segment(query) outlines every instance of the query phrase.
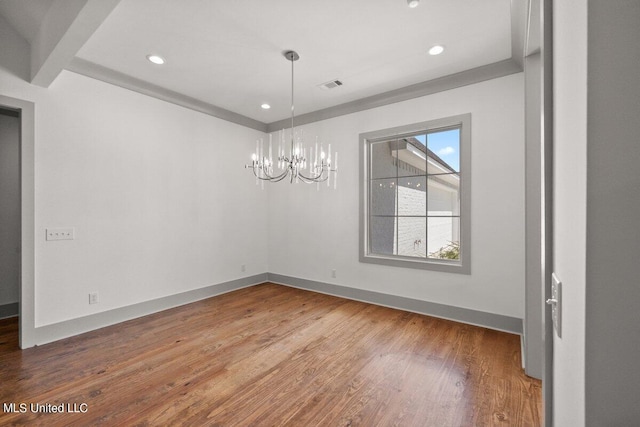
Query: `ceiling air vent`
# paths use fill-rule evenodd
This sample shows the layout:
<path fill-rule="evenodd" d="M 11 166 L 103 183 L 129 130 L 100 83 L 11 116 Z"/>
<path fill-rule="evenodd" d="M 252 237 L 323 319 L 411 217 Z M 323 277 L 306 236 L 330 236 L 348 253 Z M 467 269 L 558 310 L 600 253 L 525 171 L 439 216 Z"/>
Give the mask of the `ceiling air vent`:
<path fill-rule="evenodd" d="M 343 84 L 340 80 L 336 79 L 323 83 L 317 86 L 319 87 L 326 90 L 333 89 L 337 87 L 342 86 Z"/>

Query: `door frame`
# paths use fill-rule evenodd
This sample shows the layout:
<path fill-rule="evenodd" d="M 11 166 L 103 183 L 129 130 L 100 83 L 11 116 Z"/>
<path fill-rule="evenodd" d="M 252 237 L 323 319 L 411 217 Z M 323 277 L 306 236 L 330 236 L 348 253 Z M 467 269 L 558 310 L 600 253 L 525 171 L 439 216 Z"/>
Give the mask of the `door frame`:
<path fill-rule="evenodd" d="M 553 136 L 554 126 L 553 117 L 554 113 L 553 108 L 553 18 L 552 14 L 553 0 L 542 0 L 541 24 L 542 50 L 542 110 L 543 124 L 542 128 L 544 192 L 544 211 L 545 231 L 543 244 L 544 250 L 543 257 L 544 267 L 543 300 L 551 298 L 551 275 L 554 269 L 553 260 L 553 187 L 554 183 L 553 170 L 553 149 L 554 145 Z M 553 342 L 554 332 L 550 306 L 543 303 L 544 342 L 543 389 L 543 401 L 546 427 L 553 427 Z"/>
<path fill-rule="evenodd" d="M 525 128 L 526 136 L 525 159 L 525 242 L 526 251 L 524 346 L 524 365 L 526 374 L 542 379 L 544 415 L 544 426 L 553 426 L 553 330 L 550 307 L 545 304 L 545 299 L 550 298 L 551 276 L 553 269 L 553 112 L 552 49 L 552 10 L 553 0 L 528 0 L 528 21 L 524 62 L 525 72 Z"/>

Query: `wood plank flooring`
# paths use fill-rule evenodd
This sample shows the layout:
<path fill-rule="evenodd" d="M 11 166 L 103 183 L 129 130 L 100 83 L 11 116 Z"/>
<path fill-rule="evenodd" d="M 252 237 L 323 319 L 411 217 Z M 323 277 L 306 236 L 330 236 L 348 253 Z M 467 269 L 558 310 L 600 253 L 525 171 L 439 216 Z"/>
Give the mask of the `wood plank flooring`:
<path fill-rule="evenodd" d="M 16 319 L 0 320 L 0 425 L 93 426 L 167 426 L 172 425 L 223 426 L 541 426 L 541 383 L 524 375 L 520 365 L 519 336 L 272 284 L 262 284 L 27 350 L 18 350 Z M 63 408 L 65 413 L 31 412 L 34 404 L 46 409 Z M 15 402 L 15 412 L 7 412 Z"/>

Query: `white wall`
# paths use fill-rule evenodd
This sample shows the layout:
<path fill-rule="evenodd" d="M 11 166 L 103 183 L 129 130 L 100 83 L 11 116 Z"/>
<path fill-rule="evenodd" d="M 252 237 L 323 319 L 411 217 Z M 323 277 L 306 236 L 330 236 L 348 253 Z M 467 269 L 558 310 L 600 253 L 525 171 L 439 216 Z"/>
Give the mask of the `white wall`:
<path fill-rule="evenodd" d="M 553 417 L 555 426 L 580 426 L 585 424 L 585 328 L 585 296 L 586 214 L 587 82 L 587 8 L 584 1 L 571 0 L 554 3 L 553 35 L 554 87 L 554 214 L 553 225 L 554 253 L 554 271 L 563 284 L 562 307 L 562 340 L 554 335 L 553 382 Z"/>
<path fill-rule="evenodd" d="M 19 302 L 19 278 L 20 212 L 19 155 L 19 118 L 0 114 L 0 305 Z"/>
<path fill-rule="evenodd" d="M 242 168 L 261 133 L 168 103 L 66 71 L 47 89 L 32 86 L 8 72 L 0 69 L 0 94 L 35 102 L 35 183 L 36 249 L 35 321 L 37 327 L 183 292 L 267 271 L 267 192 L 256 187 L 250 173 Z M 72 241 L 45 242 L 46 227 L 75 227 L 76 239 Z M 87 304 L 89 292 L 99 292 L 100 302 L 94 305 Z M 241 272 L 240 264 L 246 264 L 247 272 Z"/>
<path fill-rule="evenodd" d="M 271 186 L 269 202 L 269 270 L 273 273 L 374 291 L 520 318 L 524 316 L 524 80 L 521 73 L 432 95 L 327 120 L 304 126 L 305 136 L 318 135 L 339 152 L 339 174 L 337 191 L 317 191 L 302 184 Z M 362 133 L 465 113 L 472 113 L 472 275 L 465 275 L 427 271 L 360 263 L 358 238 L 359 162 L 358 135 Z M 331 269 L 337 270 L 337 279 L 331 279 Z"/>

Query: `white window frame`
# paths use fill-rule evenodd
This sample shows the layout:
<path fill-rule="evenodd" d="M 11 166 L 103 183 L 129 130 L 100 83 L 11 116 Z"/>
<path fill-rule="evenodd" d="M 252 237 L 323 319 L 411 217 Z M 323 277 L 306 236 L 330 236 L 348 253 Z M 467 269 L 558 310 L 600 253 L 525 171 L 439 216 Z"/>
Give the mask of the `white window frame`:
<path fill-rule="evenodd" d="M 454 116 L 360 134 L 359 138 L 360 150 L 360 228 L 359 238 L 360 242 L 360 262 L 463 274 L 471 274 L 471 120 L 471 114 L 464 114 Z M 460 128 L 460 260 L 449 260 L 429 258 L 420 258 L 397 255 L 388 255 L 372 253 L 370 249 L 370 235 L 369 212 L 370 206 L 369 195 L 370 189 L 371 147 L 373 143 L 389 139 L 412 136 L 422 133 L 428 133 L 449 128 Z"/>

